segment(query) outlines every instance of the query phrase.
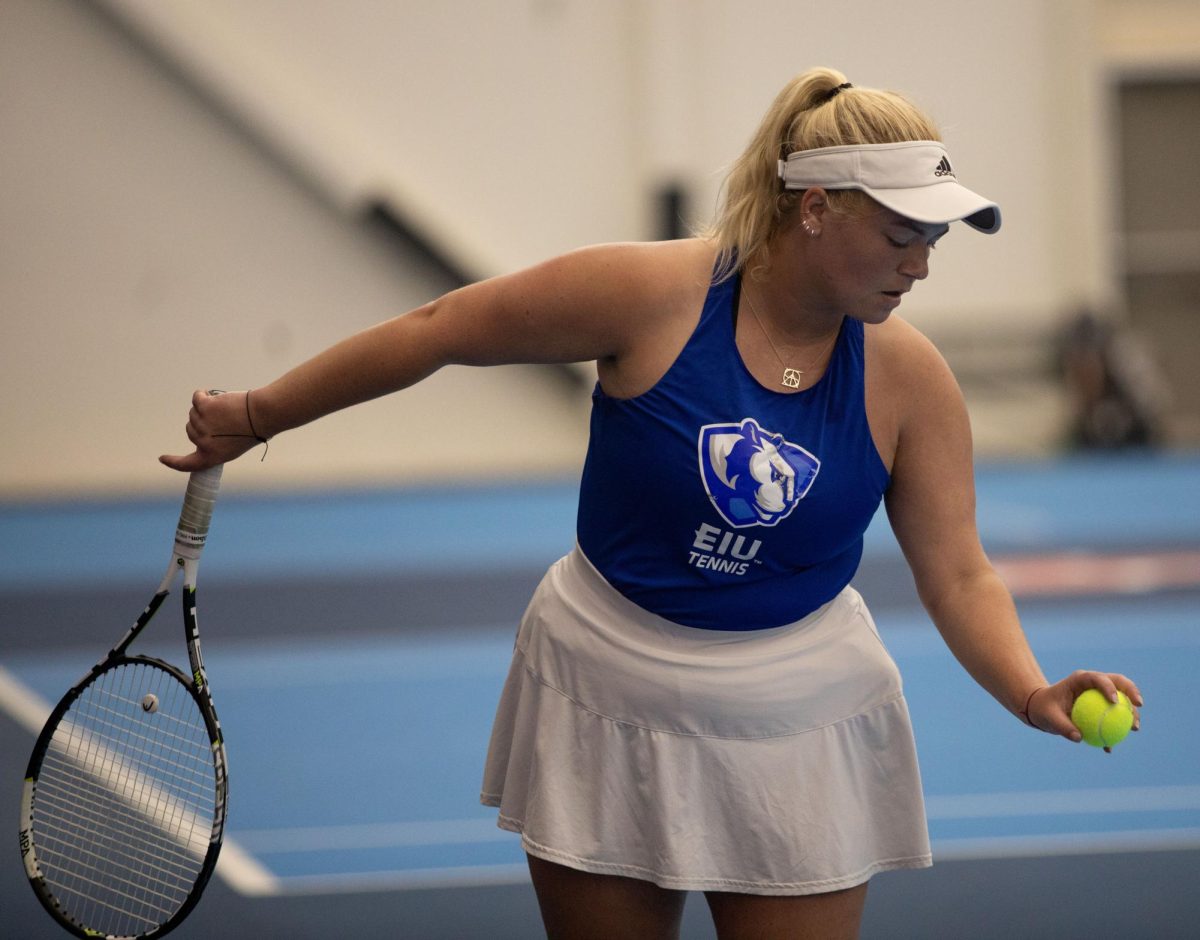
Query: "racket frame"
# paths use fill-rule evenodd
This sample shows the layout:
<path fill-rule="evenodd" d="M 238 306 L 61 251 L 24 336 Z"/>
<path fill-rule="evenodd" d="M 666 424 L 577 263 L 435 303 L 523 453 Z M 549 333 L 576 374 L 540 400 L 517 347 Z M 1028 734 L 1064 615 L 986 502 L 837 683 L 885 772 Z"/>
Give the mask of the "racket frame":
<path fill-rule="evenodd" d="M 177 926 L 194 909 L 216 865 L 224 832 L 228 778 L 224 739 L 210 691 L 200 646 L 196 602 L 196 587 L 200 555 L 206 540 L 213 507 L 219 487 L 222 466 L 191 474 L 176 530 L 174 548 L 165 573 L 155 594 L 120 641 L 64 694 L 51 713 L 34 746 L 25 775 L 20 808 L 19 845 L 26 874 L 39 901 L 58 923 L 79 937 L 109 936 L 76 922 L 63 910 L 47 883 L 39 863 L 33 828 L 33 814 L 37 796 L 37 776 L 59 723 L 89 685 L 105 673 L 124 665 L 143 664 L 165 670 L 186 689 L 200 711 L 211 745 L 214 774 L 214 819 L 207 851 L 191 891 L 178 910 L 156 928 L 135 936 L 140 940 L 161 937 Z M 169 662 L 145 655 L 127 655 L 127 650 L 147 626 L 164 603 L 179 572 L 183 572 L 182 613 L 191 677 Z"/>

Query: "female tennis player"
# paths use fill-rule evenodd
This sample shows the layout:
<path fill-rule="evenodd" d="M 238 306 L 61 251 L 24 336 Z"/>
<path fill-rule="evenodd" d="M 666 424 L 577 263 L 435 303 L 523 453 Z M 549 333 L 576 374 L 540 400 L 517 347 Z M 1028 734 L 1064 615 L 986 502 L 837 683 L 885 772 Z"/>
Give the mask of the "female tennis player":
<path fill-rule="evenodd" d="M 1001 705 L 1033 727 L 1079 741 L 1068 712 L 1076 695 L 1089 687 L 1143 701 L 1134 683 L 1120 675 L 1081 670 L 1050 684 L 1022 633 L 1011 596 L 986 557 L 976 534 L 971 435 L 962 396 L 944 360 L 925 337 L 893 313 L 929 271 L 930 251 L 956 220 L 987 234 L 1000 228 L 1000 208 L 957 182 L 957 168 L 930 120 L 899 94 L 853 86 L 837 71 L 813 68 L 782 89 L 728 178 L 712 230 L 688 240 L 595 246 L 467 287 L 347 339 L 252 394 L 194 395 L 186 431 L 195 451 L 161 460 L 174 470 L 193 471 L 235 458 L 260 440 L 354 404 L 406 388 L 444 365 L 597 361 L 598 377 L 578 515 L 577 547 L 548 571 L 524 616 L 487 756 L 482 800 L 499 808 L 499 825 L 521 834 L 547 933 L 553 938 L 677 937 L 686 891 L 704 891 L 720 937 L 856 937 L 871 876 L 886 869 L 927 867 L 931 857 L 912 732 L 898 674 L 852 581 L 866 528 L 882 500 L 928 613 L 959 662 Z"/>

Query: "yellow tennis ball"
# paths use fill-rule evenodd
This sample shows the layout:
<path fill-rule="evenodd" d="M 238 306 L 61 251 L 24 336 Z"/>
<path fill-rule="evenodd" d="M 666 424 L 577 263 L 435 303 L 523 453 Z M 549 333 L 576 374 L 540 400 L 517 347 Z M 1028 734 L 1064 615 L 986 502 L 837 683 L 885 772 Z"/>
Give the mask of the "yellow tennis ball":
<path fill-rule="evenodd" d="M 1123 692 L 1118 692 L 1119 701 L 1115 704 L 1096 688 L 1086 690 L 1076 698 L 1070 716 L 1087 744 L 1097 747 L 1111 747 L 1121 742 L 1131 730 L 1134 719 L 1133 709 L 1129 699 Z"/>

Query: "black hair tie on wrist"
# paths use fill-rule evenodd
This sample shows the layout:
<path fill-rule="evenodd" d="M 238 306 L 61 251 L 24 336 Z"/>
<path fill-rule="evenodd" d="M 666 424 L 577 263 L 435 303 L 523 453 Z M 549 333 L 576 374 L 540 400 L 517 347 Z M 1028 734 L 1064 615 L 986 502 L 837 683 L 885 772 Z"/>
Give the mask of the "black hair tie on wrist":
<path fill-rule="evenodd" d="M 1024 723 L 1039 731 L 1043 730 L 1033 722 L 1030 716 L 1029 710 L 1033 697 L 1038 692 L 1048 688 L 1048 686 L 1042 686 L 1034 689 L 1029 695 L 1026 700 L 1025 705 L 1018 713 Z"/>
<path fill-rule="evenodd" d="M 839 94 L 844 89 L 848 89 L 853 87 L 851 82 L 845 82 L 831 89 L 824 97 L 821 103 L 825 103 L 831 100 Z"/>
<path fill-rule="evenodd" d="M 250 406 L 250 391 L 247 391 L 245 397 L 245 405 L 247 420 L 251 434 L 214 434 L 213 437 L 250 437 L 266 447 L 265 448 L 260 462 L 264 461 L 269 450 L 269 439 L 264 437 L 257 432 L 252 420 Z M 224 394 L 216 390 L 212 390 L 208 394 Z"/>
<path fill-rule="evenodd" d="M 251 390 L 247 390 L 245 397 L 245 406 L 248 424 L 250 428 L 251 434 L 258 442 L 264 445 L 264 451 L 260 462 L 264 461 L 269 450 L 269 440 L 258 433 L 253 423 L 250 407 L 250 398 Z"/>

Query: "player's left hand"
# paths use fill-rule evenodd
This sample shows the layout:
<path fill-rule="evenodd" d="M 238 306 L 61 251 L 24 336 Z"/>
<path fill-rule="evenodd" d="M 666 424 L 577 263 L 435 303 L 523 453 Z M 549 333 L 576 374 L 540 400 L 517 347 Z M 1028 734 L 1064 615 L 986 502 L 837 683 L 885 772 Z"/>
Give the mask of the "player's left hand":
<path fill-rule="evenodd" d="M 1134 682 L 1123 675 L 1086 670 L 1077 670 L 1065 678 L 1034 693 L 1028 703 L 1028 717 L 1031 724 L 1039 730 L 1064 737 L 1074 742 L 1081 742 L 1082 736 L 1071 719 L 1071 711 L 1076 698 L 1085 691 L 1092 688 L 1099 690 L 1109 701 L 1117 702 L 1117 691 L 1125 693 L 1134 707 L 1133 731 L 1138 731 L 1140 726 L 1139 708 L 1144 705 L 1143 696 Z"/>

